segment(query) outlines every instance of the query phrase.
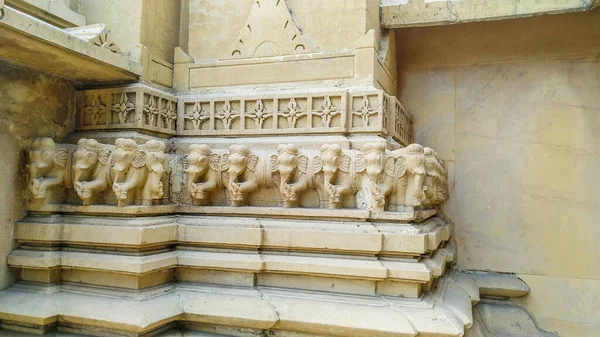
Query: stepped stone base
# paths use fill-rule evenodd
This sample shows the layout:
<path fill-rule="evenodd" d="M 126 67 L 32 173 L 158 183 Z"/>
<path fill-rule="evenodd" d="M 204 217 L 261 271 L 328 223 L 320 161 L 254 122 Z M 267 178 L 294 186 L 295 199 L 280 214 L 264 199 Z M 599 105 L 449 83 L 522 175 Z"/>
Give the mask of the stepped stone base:
<path fill-rule="evenodd" d="M 69 285 L 55 286 L 30 285 L 20 284 L 0 294 L 0 318 L 5 328 L 37 333 L 56 328 L 65 331 L 76 331 L 84 328 L 86 333 L 98 336 L 113 335 L 142 336 L 177 323 L 191 323 L 207 327 L 216 326 L 239 331 L 234 335 L 259 335 L 264 331 L 275 331 L 275 335 L 292 336 L 292 331 L 314 336 L 322 335 L 343 336 L 461 336 L 473 323 L 471 306 L 479 300 L 477 287 L 473 280 L 463 275 L 451 275 L 440 280 L 434 291 L 418 299 L 407 299 L 383 296 L 366 296 L 304 291 L 269 287 L 239 287 L 178 283 L 137 292 L 119 291 L 114 289 Z"/>

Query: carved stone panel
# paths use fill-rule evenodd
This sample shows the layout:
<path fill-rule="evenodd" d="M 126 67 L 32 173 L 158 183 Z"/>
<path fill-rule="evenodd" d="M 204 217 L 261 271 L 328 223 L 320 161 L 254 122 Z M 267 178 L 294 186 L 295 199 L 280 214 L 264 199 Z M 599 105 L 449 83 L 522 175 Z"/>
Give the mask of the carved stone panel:
<path fill-rule="evenodd" d="M 177 124 L 177 102 L 174 96 L 147 86 L 138 84 L 129 86 L 105 89 L 95 89 L 79 91 L 77 101 L 77 130 L 116 130 L 121 129 L 144 130 L 174 136 Z"/>
<path fill-rule="evenodd" d="M 178 135 L 203 136 L 229 135 L 234 136 L 280 134 L 337 133 L 347 132 L 347 91 L 336 91 L 338 92 L 313 93 L 258 95 L 254 94 L 218 97 L 184 97 L 179 100 L 180 109 L 179 114 Z"/>

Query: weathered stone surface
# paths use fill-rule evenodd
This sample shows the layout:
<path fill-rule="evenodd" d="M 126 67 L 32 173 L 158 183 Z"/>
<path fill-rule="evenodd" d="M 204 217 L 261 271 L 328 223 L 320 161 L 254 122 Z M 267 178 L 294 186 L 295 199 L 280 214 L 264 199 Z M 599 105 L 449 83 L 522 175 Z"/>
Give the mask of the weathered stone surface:
<path fill-rule="evenodd" d="M 125 57 L 114 53 L 110 50 L 98 47 L 87 41 L 75 38 L 65 31 L 50 25 L 5 6 L 3 10 L 5 15 L 0 22 L 0 42 L 4 46 L 0 51 L 0 57 L 9 61 L 76 81 L 87 83 L 120 82 L 135 80 L 141 73 L 141 67 L 139 63 L 131 61 Z M 47 57 L 39 57 L 40 53 Z"/>
<path fill-rule="evenodd" d="M 145 300 L 138 301 L 123 295 L 119 298 L 95 296 L 90 288 L 76 287 L 61 289 L 49 294 L 35 293 L 33 289 L 42 290 L 39 286 L 28 287 L 31 292 L 13 290 L 0 293 L 0 319 L 17 318 L 21 322 L 44 325 L 56 322 L 57 313 L 61 316 L 62 324 L 76 324 L 82 326 L 139 334 L 174 321 L 193 322 L 265 330 L 291 330 L 301 333 L 317 335 L 363 336 L 367 334 L 374 336 L 455 336 L 465 332 L 465 323 L 454 315 L 455 310 L 470 312 L 471 308 L 470 298 L 459 289 L 453 290 L 453 279 L 445 279 L 435 292 L 420 300 L 408 300 L 397 298 L 390 302 L 382 297 L 354 296 L 262 288 L 221 287 L 206 285 L 181 285 L 170 291 L 161 294 L 151 290 L 145 291 Z M 437 317 L 435 325 L 424 326 L 418 318 L 424 315 Z M 16 308 L 14 304 L 19 303 L 37 303 Z M 106 293 L 118 296 L 119 292 L 113 290 Z M 453 298 L 445 296 L 449 291 L 453 291 Z M 413 316 L 406 316 L 404 312 L 411 312 Z"/>
<path fill-rule="evenodd" d="M 570 0 L 566 1 L 552 0 L 542 2 L 534 1 L 505 1 L 490 3 L 483 0 L 471 0 L 461 1 L 447 0 L 437 1 L 415 0 L 382 0 L 381 4 L 382 22 L 382 27 L 389 28 L 402 28 L 416 26 L 426 26 L 475 22 L 479 21 L 511 19 L 538 15 L 559 14 L 571 12 L 589 11 L 600 4 L 597 0 Z"/>
<path fill-rule="evenodd" d="M 0 236 L 2 240 L 0 244 L 0 288 L 5 288 L 11 283 L 12 277 L 5 265 L 7 255 L 13 246 L 13 233 L 14 223 L 24 215 L 22 203 L 27 186 L 24 177 L 24 173 L 21 169 L 17 169 L 14 165 L 24 164 L 27 160 L 26 149 L 31 143 L 32 137 L 47 135 L 60 139 L 64 137 L 72 130 L 74 90 L 69 82 L 33 71 L 4 63 L 0 63 L 0 119 L 0 135 L 4 160 L 0 161 L 0 171 L 3 177 L 3 186 L 0 190 Z"/>

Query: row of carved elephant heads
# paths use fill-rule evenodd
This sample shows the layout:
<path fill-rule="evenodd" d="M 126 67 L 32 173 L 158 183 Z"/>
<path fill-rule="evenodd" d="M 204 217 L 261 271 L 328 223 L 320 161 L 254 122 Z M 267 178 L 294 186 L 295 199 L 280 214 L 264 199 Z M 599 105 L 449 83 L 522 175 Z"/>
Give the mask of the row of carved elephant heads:
<path fill-rule="evenodd" d="M 28 170 L 29 189 L 32 199 L 46 201 L 49 190 L 73 188 L 82 201 L 84 205 L 91 205 L 99 200 L 98 196 L 111 189 L 114 193 L 119 206 L 135 204 L 152 205 L 154 200 L 163 199 L 165 185 L 168 185 L 168 165 L 165 152 L 166 144 L 160 141 L 151 140 L 142 145 L 138 145 L 134 140 L 121 138 L 116 140 L 114 150 L 93 139 L 80 139 L 71 157 L 68 147 L 64 144 L 57 144 L 50 138 L 35 138 L 28 154 L 29 159 Z"/>
<path fill-rule="evenodd" d="M 436 207 L 447 199 L 446 169 L 443 162 L 432 149 L 415 144 L 389 152 L 383 142 L 365 143 L 361 150 L 344 150 L 337 144 L 323 144 L 319 151 L 302 151 L 292 144 L 279 144 L 276 152 L 252 151 L 246 145 L 231 145 L 227 151 L 216 152 L 206 145 L 194 144 L 189 146 L 189 152 L 183 159 L 183 170 L 185 174 L 185 192 L 193 205 L 214 205 L 215 194 L 224 193 L 227 205 L 238 206 L 252 204 L 252 196 L 261 190 L 270 189 L 277 191 L 278 203 L 286 207 L 302 207 L 301 197 L 309 193 L 319 198 L 319 207 L 334 209 L 347 206 L 349 197 L 356 208 L 380 211 L 401 209 L 406 206 Z M 101 195 L 112 188 L 119 206 L 135 204 L 150 205 L 156 200 L 163 199 L 167 188 L 169 167 L 163 142 L 151 140 L 140 146 L 132 139 L 116 139 L 114 150 L 92 139 L 80 139 L 71 159 L 65 146 L 54 142 L 49 138 L 40 138 L 35 140 L 29 154 L 29 188 L 34 199 L 45 199 L 47 189 L 58 187 L 72 187 L 85 205 L 102 202 Z"/>

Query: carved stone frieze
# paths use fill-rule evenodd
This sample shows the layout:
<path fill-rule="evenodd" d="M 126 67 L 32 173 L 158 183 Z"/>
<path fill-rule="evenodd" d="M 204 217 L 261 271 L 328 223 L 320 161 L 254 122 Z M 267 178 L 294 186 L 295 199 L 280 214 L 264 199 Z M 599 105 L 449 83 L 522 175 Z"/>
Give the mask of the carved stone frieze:
<path fill-rule="evenodd" d="M 140 146 L 133 139 L 118 138 L 113 146 L 102 144 L 93 139 L 79 139 L 76 150 L 69 153 L 67 144 L 56 144 L 49 138 L 40 138 L 35 140 L 29 154 L 29 188 L 33 200 L 60 203 L 73 199 L 45 199 L 46 191 L 52 189 L 80 200 L 82 205 L 151 205 L 175 200 L 198 206 L 274 206 L 337 209 L 362 209 L 377 213 L 389 211 L 410 212 L 416 209 L 424 210 L 438 208 L 447 198 L 447 175 L 444 163 L 432 149 L 415 144 L 393 151 L 387 150 L 385 141 L 365 143 L 361 150 L 346 150 L 337 144 L 323 144 L 319 151 L 299 149 L 295 144 L 281 144 L 272 150 L 252 149 L 246 145 L 233 144 L 226 150 L 214 150 L 203 144 L 190 144 L 187 154 L 165 155 L 166 143 L 152 139 Z M 171 194 L 169 190 L 172 184 L 169 173 L 174 169 L 185 187 Z M 184 162 L 183 166 L 170 167 L 170 163 Z M 170 155 L 177 160 L 166 160 Z"/>
<path fill-rule="evenodd" d="M 334 92 L 304 93 L 292 95 L 286 94 L 280 94 L 259 96 L 255 94 L 217 97 L 184 97 L 179 99 L 178 135 L 210 136 L 217 135 L 255 135 L 278 134 L 339 133 L 348 131 L 346 123 L 347 107 L 347 91 L 335 91 Z"/>
<path fill-rule="evenodd" d="M 177 99 L 171 95 L 144 85 L 137 84 L 129 86 L 105 89 L 95 89 L 79 91 L 77 101 L 77 130 L 113 130 L 128 129 L 146 131 L 167 135 L 174 135 L 177 123 Z"/>
<path fill-rule="evenodd" d="M 387 95 L 383 90 L 371 90 L 355 91 L 341 90 L 329 92 L 308 92 L 291 95 L 287 94 L 256 95 L 252 93 L 226 96 L 193 96 L 180 98 L 177 134 L 188 136 L 254 136 L 274 134 L 310 134 L 347 133 L 375 134 L 381 136 L 390 136 L 402 145 L 408 145 L 412 140 L 412 118 L 395 97 Z"/>

